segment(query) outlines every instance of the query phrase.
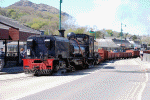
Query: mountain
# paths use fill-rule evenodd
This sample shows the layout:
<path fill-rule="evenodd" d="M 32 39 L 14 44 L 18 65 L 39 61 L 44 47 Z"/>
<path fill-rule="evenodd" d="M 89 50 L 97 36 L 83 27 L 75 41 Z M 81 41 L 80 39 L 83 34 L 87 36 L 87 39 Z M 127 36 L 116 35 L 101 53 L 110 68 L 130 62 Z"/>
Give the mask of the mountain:
<path fill-rule="evenodd" d="M 7 7 L 7 10 L 9 8 L 14 9 L 18 8 L 19 9 L 27 8 L 30 9 L 34 9 L 32 10 L 37 11 L 48 12 L 54 14 L 59 14 L 59 9 L 56 8 L 45 4 L 40 3 L 42 4 L 36 4 L 28 0 L 21 0 Z M 63 17 L 64 16 L 68 16 L 69 18 L 70 15 L 64 12 L 62 12 Z"/>
<path fill-rule="evenodd" d="M 59 9 L 56 8 L 45 4 L 36 4 L 30 1 L 26 0 L 21 0 L 9 6 L 4 8 L 0 8 L 0 15 L 2 15 L 13 19 L 20 22 L 21 23 L 25 25 L 34 29 L 41 30 L 45 30 L 45 32 L 47 35 L 49 31 L 52 34 L 58 34 L 59 24 Z M 65 12 L 61 12 L 62 14 L 62 27 L 66 29 L 69 27 L 68 22 L 67 24 L 66 20 L 73 18 L 73 17 L 69 15 L 69 14 Z"/>

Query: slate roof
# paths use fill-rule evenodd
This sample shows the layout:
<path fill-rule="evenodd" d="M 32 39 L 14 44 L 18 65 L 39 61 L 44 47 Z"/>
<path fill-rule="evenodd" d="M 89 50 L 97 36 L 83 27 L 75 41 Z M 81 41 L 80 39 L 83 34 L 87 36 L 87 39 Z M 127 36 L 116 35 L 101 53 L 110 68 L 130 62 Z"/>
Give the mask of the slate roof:
<path fill-rule="evenodd" d="M 7 29 L 8 31 L 10 27 L 2 24 L 0 24 L 0 28 L 3 29 Z"/>
<path fill-rule="evenodd" d="M 136 47 L 141 48 L 141 44 L 140 41 L 129 41 L 130 43 Z"/>
<path fill-rule="evenodd" d="M 19 28 L 19 31 L 25 32 L 34 33 L 41 34 L 41 32 L 28 27 L 24 25 L 23 25 L 17 21 L 7 17 L 0 15 L 0 28 L 5 29 L 9 29 L 10 27 Z M 7 24 L 5 25 L 2 24 Z"/>
<path fill-rule="evenodd" d="M 125 47 L 130 48 L 131 47 L 131 43 L 127 40 L 122 40 L 116 39 L 112 39 L 113 42 L 119 46 L 121 45 L 121 40 L 123 45 L 124 43 Z"/>
<path fill-rule="evenodd" d="M 97 43 L 98 41 L 98 46 L 101 47 L 108 47 L 115 48 L 119 48 L 119 46 L 115 44 L 112 40 L 113 39 L 96 39 Z"/>

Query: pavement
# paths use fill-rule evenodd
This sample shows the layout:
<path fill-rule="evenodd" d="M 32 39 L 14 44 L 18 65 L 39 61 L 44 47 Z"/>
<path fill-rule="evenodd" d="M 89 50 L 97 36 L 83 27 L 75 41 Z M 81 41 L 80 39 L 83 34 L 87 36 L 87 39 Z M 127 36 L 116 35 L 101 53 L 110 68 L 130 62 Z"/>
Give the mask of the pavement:
<path fill-rule="evenodd" d="M 146 61 L 141 61 L 141 59 L 139 57 L 135 59 L 140 65 L 141 67 L 147 71 L 150 71 L 150 62 Z"/>
<path fill-rule="evenodd" d="M 14 66 L 16 67 L 11 67 L 3 68 L 1 72 L 0 70 L 0 75 L 6 74 L 10 74 L 21 73 L 23 72 L 23 66 Z"/>
<path fill-rule="evenodd" d="M 1 72 L 0 70 L 0 75 L 7 74 L 11 74 L 22 73 L 23 71 L 23 66 L 14 66 L 16 67 L 11 67 L 3 68 Z M 150 71 L 150 62 L 145 61 L 141 61 L 141 59 L 139 58 L 134 59 L 141 65 L 141 68 L 142 66 L 145 70 Z"/>

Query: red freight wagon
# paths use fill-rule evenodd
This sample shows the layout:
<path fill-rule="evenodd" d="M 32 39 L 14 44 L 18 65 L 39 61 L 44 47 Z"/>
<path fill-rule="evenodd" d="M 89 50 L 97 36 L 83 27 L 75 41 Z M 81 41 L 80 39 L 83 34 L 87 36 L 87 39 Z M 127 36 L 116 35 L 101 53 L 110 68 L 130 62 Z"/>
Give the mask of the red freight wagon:
<path fill-rule="evenodd" d="M 117 60 L 120 56 L 120 53 L 116 53 L 116 58 Z"/>
<path fill-rule="evenodd" d="M 131 52 L 132 53 L 132 57 L 139 57 L 139 53 L 141 53 L 139 51 L 131 50 L 126 50 L 126 52 Z"/>
<path fill-rule="evenodd" d="M 129 55 L 125 52 L 123 52 L 124 56 L 124 58 L 127 58 L 128 56 Z"/>
<path fill-rule="evenodd" d="M 108 52 L 108 59 L 110 60 L 112 57 L 112 53 Z"/>
<path fill-rule="evenodd" d="M 122 52 L 120 52 L 120 58 L 124 58 L 124 53 Z"/>
<path fill-rule="evenodd" d="M 150 53 L 150 50 L 145 50 L 147 51 L 143 51 L 143 53 Z"/>
<path fill-rule="evenodd" d="M 109 59 L 108 58 L 108 51 L 103 49 L 98 49 L 98 53 L 99 53 L 102 59 L 102 61 Z"/>

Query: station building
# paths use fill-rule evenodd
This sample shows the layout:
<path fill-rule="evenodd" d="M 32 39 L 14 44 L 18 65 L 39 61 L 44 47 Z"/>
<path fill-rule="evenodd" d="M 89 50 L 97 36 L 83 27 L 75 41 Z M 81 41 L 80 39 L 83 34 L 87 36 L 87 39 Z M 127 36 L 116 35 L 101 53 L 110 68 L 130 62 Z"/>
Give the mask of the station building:
<path fill-rule="evenodd" d="M 4 67 L 8 67 L 9 64 L 19 65 L 20 59 L 19 55 L 20 53 L 20 49 L 22 46 L 25 50 L 26 45 L 26 41 L 29 36 L 34 35 L 41 35 L 41 32 L 37 30 L 35 30 L 24 25 L 19 23 L 19 22 L 7 17 L 0 15 L 0 48 L 3 48 L 3 50 L 5 53 L 4 59 L 5 65 Z"/>
<path fill-rule="evenodd" d="M 124 51 L 128 49 L 138 49 L 138 51 L 141 47 L 141 45 L 140 41 L 133 41 L 125 39 L 120 40 L 122 39 L 120 39 L 112 38 L 108 37 L 110 38 L 96 39 L 96 40 L 98 43 L 98 48 L 103 48 L 105 50 L 112 51 L 117 50 L 115 51 L 120 52 L 120 50 L 123 50 Z"/>
<path fill-rule="evenodd" d="M 111 40 L 113 39 L 96 39 L 96 40 L 98 43 L 98 48 L 102 49 L 103 48 L 105 50 L 109 50 L 107 51 L 114 50 L 118 50 L 120 47 Z"/>

